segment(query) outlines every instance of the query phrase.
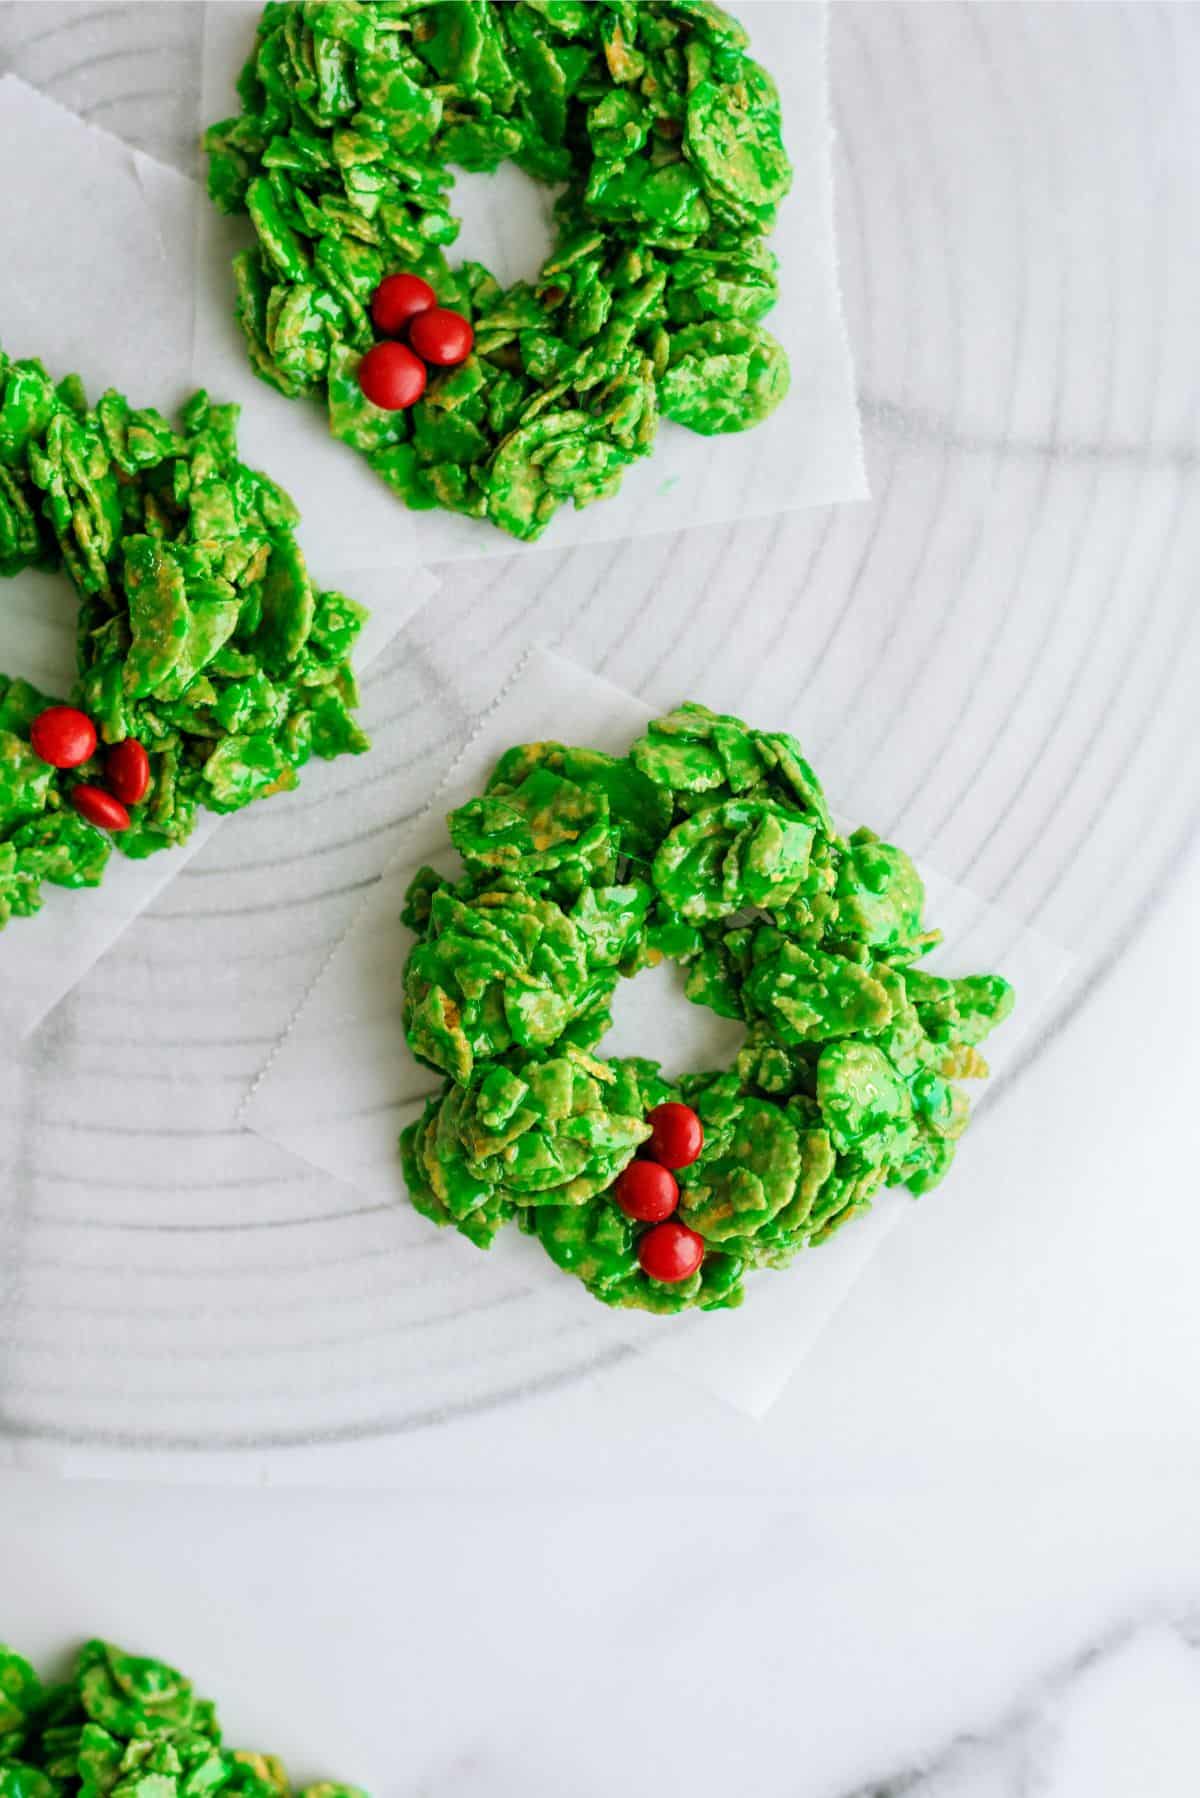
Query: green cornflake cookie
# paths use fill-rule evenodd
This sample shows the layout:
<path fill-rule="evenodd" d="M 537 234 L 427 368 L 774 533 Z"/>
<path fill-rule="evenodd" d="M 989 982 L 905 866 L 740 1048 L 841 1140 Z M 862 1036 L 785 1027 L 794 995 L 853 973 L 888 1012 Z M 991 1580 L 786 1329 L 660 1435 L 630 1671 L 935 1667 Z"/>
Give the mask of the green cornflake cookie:
<path fill-rule="evenodd" d="M 196 1696 L 189 1680 L 162 1662 L 129 1654 L 110 1644 L 93 1639 L 79 1651 L 70 1680 L 45 1687 L 27 1661 L 0 1644 L 0 1798 L 243 1798 L 291 1798 L 294 1790 L 277 1758 L 224 1747 L 214 1704 Z M 360 1788 L 324 1782 L 299 1790 L 296 1798 L 367 1798 Z"/>
<path fill-rule="evenodd" d="M 749 54 L 745 30 L 717 5 L 682 1 L 438 0 L 433 4 L 372 0 L 313 0 L 300 6 L 266 5 L 239 86 L 241 112 L 206 131 L 209 194 L 220 211 L 249 215 L 257 243 L 234 259 L 235 307 L 256 373 L 288 396 L 311 395 L 326 405 L 333 434 L 358 450 L 406 504 L 484 518 L 521 540 L 539 537 L 561 504 L 585 505 L 616 492 L 626 467 L 651 452 L 661 416 L 702 434 L 745 430 L 766 418 L 786 395 L 788 359 L 759 323 L 777 299 L 777 264 L 766 243 L 791 180 L 774 81 Z M 375 340 L 369 304 L 381 279 L 400 272 L 421 276 L 474 326 L 474 351 L 463 364 L 435 376 L 410 411 L 382 411 L 361 393 L 357 367 Z M 557 187 L 554 246 L 537 279 L 505 288 L 478 262 L 451 267 L 453 170 L 492 171 L 510 159 L 537 182 Z"/>
<path fill-rule="evenodd" d="M 297 784 L 298 771 L 309 758 L 363 753 L 369 743 L 352 716 L 359 699 L 349 656 L 367 614 L 354 600 L 314 587 L 294 534 L 299 514 L 281 488 L 237 459 L 236 408 L 193 395 L 176 426 L 109 390 L 91 410 L 75 376 L 54 384 L 39 361 L 10 361 L 0 350 L 0 574 L 31 567 L 63 568 L 79 592 L 78 675 L 69 699 L 95 724 L 99 747 L 90 761 L 65 771 L 47 765 L 29 746 L 33 720 L 56 701 L 21 679 L 0 674 L 0 923 L 38 911 L 43 881 L 72 888 L 99 885 L 113 847 L 135 860 L 186 841 L 203 809 L 225 813 Z M 69 804 L 75 785 L 105 783 L 104 751 L 132 739 L 148 752 L 149 785 L 130 810 L 131 827 L 111 836 L 83 819 Z"/>
<path fill-rule="evenodd" d="M 603 1303 L 667 1313 L 740 1304 L 746 1270 L 785 1267 L 801 1249 L 823 1242 L 890 1184 L 924 1193 L 947 1173 L 970 1111 L 957 1079 L 987 1075 L 978 1043 L 1012 1011 L 1013 991 L 999 975 L 945 979 L 912 966 L 940 940 L 923 922 L 924 888 L 912 860 L 865 829 L 839 836 L 817 778 L 794 739 L 688 703 L 652 723 L 623 759 L 550 741 L 516 746 L 499 758 L 483 794 L 449 815 L 450 835 L 467 871 L 455 882 L 426 867 L 412 880 L 402 918 L 417 938 L 406 963 L 404 1021 L 410 1049 L 446 1081 L 400 1138 L 403 1173 L 416 1210 L 485 1248 L 511 1219 Z M 688 998 L 746 1026 L 734 1066 L 670 1081 L 652 1061 L 598 1055 L 617 981 L 668 958 L 685 968 Z M 691 1106 L 705 1130 L 702 1153 L 679 1173 L 678 1221 L 702 1240 L 703 1260 L 688 1277 L 671 1282 L 645 1273 L 637 1251 L 646 1228 L 615 1202 L 613 1185 L 651 1134 L 646 1114 L 670 1100 Z"/>

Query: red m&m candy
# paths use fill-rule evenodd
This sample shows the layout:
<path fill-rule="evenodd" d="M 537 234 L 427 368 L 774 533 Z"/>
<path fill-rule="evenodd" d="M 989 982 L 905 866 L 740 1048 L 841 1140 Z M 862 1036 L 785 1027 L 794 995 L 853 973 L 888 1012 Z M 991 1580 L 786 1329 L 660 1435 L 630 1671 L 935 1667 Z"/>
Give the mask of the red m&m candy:
<path fill-rule="evenodd" d="M 687 1279 L 699 1268 L 704 1258 L 705 1246 L 703 1238 L 676 1220 L 658 1224 L 643 1235 L 636 1246 L 640 1267 L 649 1277 L 664 1283 L 677 1283 Z"/>
<path fill-rule="evenodd" d="M 105 776 L 111 793 L 126 807 L 138 804 L 144 798 L 150 783 L 150 765 L 147 751 L 141 742 L 133 738 L 128 738 L 108 750 L 105 760 Z"/>
<path fill-rule="evenodd" d="M 409 327 L 408 340 L 414 350 L 428 363 L 438 366 L 454 366 L 463 362 L 473 348 L 474 334 L 470 322 L 461 314 L 450 309 L 438 307 L 418 314 Z"/>
<path fill-rule="evenodd" d="M 626 1167 L 615 1183 L 614 1196 L 617 1204 L 627 1216 L 638 1221 L 656 1223 L 670 1216 L 678 1206 L 679 1198 L 678 1184 L 670 1170 L 652 1161 L 635 1160 Z"/>
<path fill-rule="evenodd" d="M 436 308 L 437 302 L 433 288 L 421 277 L 408 273 L 399 273 L 386 277 L 376 288 L 371 301 L 372 319 L 378 331 L 387 337 L 401 337 L 414 316 Z"/>
<path fill-rule="evenodd" d="M 669 1169 L 681 1169 L 692 1164 L 702 1152 L 705 1134 L 700 1118 L 692 1108 L 680 1102 L 667 1102 L 651 1110 L 646 1119 L 653 1132 L 644 1150 L 654 1161 Z"/>
<path fill-rule="evenodd" d="M 34 719 L 30 727 L 30 742 L 35 754 L 43 761 L 58 769 L 74 768 L 87 761 L 96 750 L 97 734 L 94 726 L 85 713 L 73 707 L 55 706 L 45 710 Z"/>
<path fill-rule="evenodd" d="M 419 400 L 425 389 L 427 376 L 423 362 L 404 344 L 388 341 L 376 345 L 364 355 L 359 366 L 358 379 L 362 392 L 371 403 L 384 410 L 392 411 L 408 409 Z"/>
<path fill-rule="evenodd" d="M 119 800 L 102 788 L 85 783 L 75 786 L 70 793 L 70 802 L 76 811 L 89 823 L 98 828 L 111 832 L 118 832 L 129 828 L 131 820 L 126 808 Z"/>

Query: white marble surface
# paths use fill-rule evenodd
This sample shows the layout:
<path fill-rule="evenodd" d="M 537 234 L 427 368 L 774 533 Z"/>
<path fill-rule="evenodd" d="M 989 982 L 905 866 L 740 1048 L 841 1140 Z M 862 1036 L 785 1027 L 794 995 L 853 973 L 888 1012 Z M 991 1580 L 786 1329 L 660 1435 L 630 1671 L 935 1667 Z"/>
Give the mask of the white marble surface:
<path fill-rule="evenodd" d="M 234 1732 L 291 1751 L 298 1771 L 359 1777 L 382 1798 L 555 1798 L 678 1791 L 817 1798 L 1174 1798 L 1199 1786 L 1200 1347 L 1195 1129 L 1200 674 L 1199 151 L 1200 13 L 1189 7 L 856 5 L 836 9 L 831 32 L 839 223 L 874 497 L 870 506 L 462 570 L 367 689 L 386 777 L 371 830 L 340 840 L 336 783 L 265 820 L 237 820 L 50 1021 L 0 1090 L 0 1404 L 5 1458 L 31 1471 L 0 1476 L 0 1630 L 46 1654 L 86 1626 L 169 1651 L 231 1698 Z M 1072 948 L 1077 972 L 1030 1059 L 979 1122 L 968 1181 L 925 1202 L 877 1258 L 767 1421 L 754 1425 L 630 1362 L 569 1369 L 552 1381 L 423 1417 L 390 1409 L 396 1320 L 364 1313 L 358 1268 L 389 1251 L 386 1223 L 235 1133 L 231 1118 L 264 1053 L 387 854 L 390 824 L 447 765 L 467 717 L 539 636 L 656 703 L 690 689 L 797 727 L 831 786 L 869 793 L 874 821 Z M 0 62 L 179 166 L 190 166 L 196 22 L 191 6 L 48 4 L 0 6 Z M 138 1430 L 138 1393 L 176 1392 L 170 1471 L 268 1491 L 74 1485 L 43 1472 L 163 1473 L 162 1437 Z M 274 1362 L 239 1354 L 237 1294 L 270 1258 L 281 1345 Z M 232 1391 L 279 1419 L 279 1449 L 264 1457 L 217 1445 Z M 101 1194 L 88 1187 L 89 1153 L 115 1132 L 127 1147 L 127 1181 Z M 242 911 L 254 864 L 274 858 L 289 891 L 277 912 Z M 399 712 L 422 726 L 424 750 L 408 767 L 388 763 L 389 723 Z M 215 1040 L 194 1026 L 214 979 L 228 995 L 230 1026 Z M 123 1393 L 130 1447 L 88 1440 Z M 314 1252 L 313 1220 L 333 1217 L 340 1254 Z M 286 1373 L 316 1331 L 301 1402 Z M 359 1402 L 350 1427 L 330 1429 L 349 1389 Z"/>
<path fill-rule="evenodd" d="M 358 1778 L 380 1798 L 654 1798 L 664 1793 L 754 1794 L 756 1798 L 1186 1798 L 1200 1775 L 1200 1531 L 1194 1503 L 1157 1485 L 1124 1483 L 1110 1471 L 1107 1481 L 1043 1484 L 1034 1495 L 1022 1480 L 824 1499 L 791 1510 L 693 1496 L 562 1507 L 537 1499 L 421 1504 L 391 1495 L 161 1493 L 3 1479 L 3 1630 L 49 1663 L 85 1616 L 95 1628 L 171 1649 L 221 1704 L 230 1739 L 285 1753 L 295 1776 Z"/>

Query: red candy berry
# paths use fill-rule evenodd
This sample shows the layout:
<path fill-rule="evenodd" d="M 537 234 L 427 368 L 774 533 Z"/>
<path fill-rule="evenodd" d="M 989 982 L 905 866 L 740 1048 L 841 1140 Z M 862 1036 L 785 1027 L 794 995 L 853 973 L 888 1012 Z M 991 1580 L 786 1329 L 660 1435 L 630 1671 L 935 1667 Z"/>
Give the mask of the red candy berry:
<path fill-rule="evenodd" d="M 454 366 L 463 362 L 473 348 L 474 336 L 472 326 L 462 314 L 447 308 L 436 307 L 417 316 L 412 320 L 407 338 L 414 351 L 428 363 L 441 367 Z"/>
<path fill-rule="evenodd" d="M 388 341 L 376 345 L 366 353 L 359 366 L 358 377 L 361 390 L 370 402 L 383 410 L 394 411 L 407 409 L 419 400 L 426 387 L 426 369 L 421 360 L 404 344 Z"/>
<path fill-rule="evenodd" d="M 102 788 L 88 784 L 80 784 L 73 788 L 70 794 L 70 801 L 76 811 L 89 823 L 100 829 L 112 832 L 118 832 L 129 828 L 131 821 L 128 811 L 120 801 Z"/>
<path fill-rule="evenodd" d="M 675 1220 L 658 1224 L 643 1235 L 636 1246 L 641 1268 L 649 1277 L 664 1283 L 676 1283 L 687 1279 L 701 1266 L 705 1251 L 704 1241 L 698 1234 Z"/>
<path fill-rule="evenodd" d="M 30 741 L 35 754 L 43 761 L 58 769 L 74 768 L 87 761 L 95 751 L 97 743 L 96 730 L 90 719 L 80 710 L 66 706 L 53 706 L 40 713 L 32 722 L 30 729 Z"/>
<path fill-rule="evenodd" d="M 144 797 L 150 783 L 150 765 L 147 751 L 141 742 L 133 738 L 128 738 L 108 750 L 105 760 L 105 776 L 111 793 L 126 807 L 138 804 Z"/>
<path fill-rule="evenodd" d="M 641 1222 L 656 1223 L 670 1216 L 677 1208 L 679 1201 L 679 1189 L 673 1174 L 666 1168 L 652 1161 L 635 1160 L 628 1165 L 619 1177 L 614 1188 L 614 1197 L 618 1205 L 628 1217 Z"/>
<path fill-rule="evenodd" d="M 435 308 L 437 301 L 433 288 L 421 277 L 408 273 L 399 273 L 386 277 L 376 288 L 371 301 L 372 319 L 378 331 L 386 337 L 401 337 L 412 319 L 417 315 Z"/>
<path fill-rule="evenodd" d="M 679 1102 L 666 1102 L 651 1110 L 646 1118 L 653 1132 L 643 1152 L 667 1169 L 681 1169 L 694 1163 L 703 1149 L 704 1133 L 700 1118 L 692 1108 Z"/>

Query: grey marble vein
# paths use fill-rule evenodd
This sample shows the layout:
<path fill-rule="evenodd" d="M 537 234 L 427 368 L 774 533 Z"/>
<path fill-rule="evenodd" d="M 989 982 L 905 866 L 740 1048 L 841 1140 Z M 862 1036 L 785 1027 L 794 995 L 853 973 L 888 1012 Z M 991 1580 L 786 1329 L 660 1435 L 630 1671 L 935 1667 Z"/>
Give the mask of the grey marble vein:
<path fill-rule="evenodd" d="M 1073 1727 L 1080 1721 L 1087 1732 L 1088 1752 L 1116 1767 L 1124 1753 L 1139 1758 L 1138 1742 L 1152 1731 L 1155 1754 L 1144 1762 L 1142 1779 L 1127 1788 L 1129 1798 L 1157 1798 L 1194 1791 L 1200 1771 L 1200 1652 L 1200 1614 L 1188 1613 L 1129 1621 L 1039 1678 L 999 1717 L 958 1734 L 913 1767 L 875 1779 L 836 1798 L 1104 1798 L 1123 1789 L 1113 1784 L 1100 1791 L 1080 1768 Z M 1148 1715 L 1164 1692 L 1163 1663 L 1174 1662 L 1180 1685 L 1158 1715 Z M 1103 1688 L 1103 1715 L 1096 1715 L 1095 1694 Z"/>

